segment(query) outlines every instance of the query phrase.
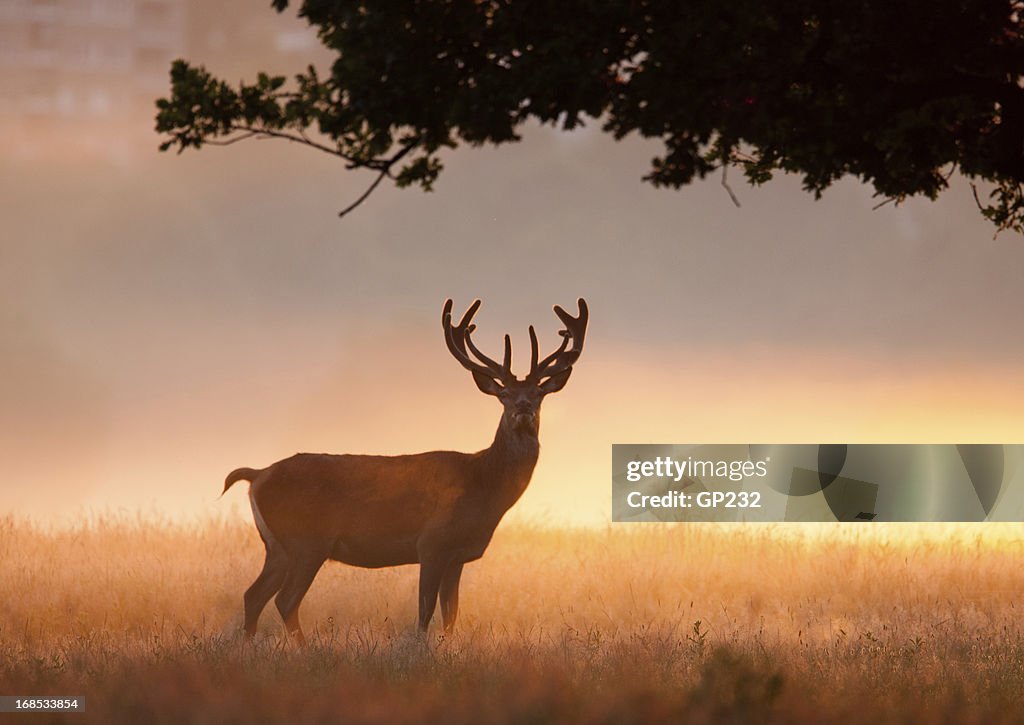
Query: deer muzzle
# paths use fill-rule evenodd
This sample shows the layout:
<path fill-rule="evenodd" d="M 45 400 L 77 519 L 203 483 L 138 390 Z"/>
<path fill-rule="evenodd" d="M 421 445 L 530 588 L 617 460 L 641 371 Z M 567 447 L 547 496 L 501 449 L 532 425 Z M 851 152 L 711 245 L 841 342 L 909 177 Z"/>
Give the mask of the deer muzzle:
<path fill-rule="evenodd" d="M 512 421 L 515 428 L 520 429 L 531 429 L 536 427 L 536 412 L 532 411 L 516 411 L 512 417 Z"/>

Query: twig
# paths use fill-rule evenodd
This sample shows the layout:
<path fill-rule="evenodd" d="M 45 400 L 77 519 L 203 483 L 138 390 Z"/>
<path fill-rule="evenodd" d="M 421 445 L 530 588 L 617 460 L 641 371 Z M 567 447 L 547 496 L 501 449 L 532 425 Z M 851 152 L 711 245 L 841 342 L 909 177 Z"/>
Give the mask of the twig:
<path fill-rule="evenodd" d="M 255 131 L 249 131 L 233 138 L 221 140 L 208 140 L 203 143 L 219 146 L 228 146 L 258 135 Z"/>
<path fill-rule="evenodd" d="M 376 178 L 362 194 L 353 202 L 338 213 L 339 218 L 343 217 L 352 211 L 363 203 L 387 175 L 386 170 L 379 173 Z"/>
<path fill-rule="evenodd" d="M 350 162 L 357 161 L 338 149 L 312 140 L 307 137 L 274 130 L 265 128 L 258 128 L 247 125 L 236 125 L 231 126 L 231 131 L 243 131 L 251 135 L 245 136 L 239 138 L 248 138 L 254 136 L 280 138 L 308 146 L 315 149 L 337 156 Z"/>
<path fill-rule="evenodd" d="M 976 184 L 972 181 L 970 184 L 971 189 L 974 200 L 979 211 L 984 211 L 984 208 L 979 198 L 977 189 Z"/>
<path fill-rule="evenodd" d="M 339 212 L 338 217 L 340 218 L 345 216 L 363 203 L 383 180 L 390 175 L 391 168 L 414 148 L 417 144 L 410 143 L 388 160 L 380 171 L 375 179 L 361 195 L 353 202 Z"/>
<path fill-rule="evenodd" d="M 886 197 L 884 201 L 880 202 L 872 207 L 872 211 L 877 210 L 889 204 L 893 204 L 898 206 L 906 201 L 907 195 L 902 193 Z M 881 192 L 876 192 L 872 197 L 877 197 L 881 195 Z"/>
<path fill-rule="evenodd" d="M 729 185 L 727 181 L 727 176 L 728 164 L 723 162 L 722 167 L 722 174 L 721 185 L 726 190 L 732 201 L 737 208 L 741 208 L 741 204 Z"/>

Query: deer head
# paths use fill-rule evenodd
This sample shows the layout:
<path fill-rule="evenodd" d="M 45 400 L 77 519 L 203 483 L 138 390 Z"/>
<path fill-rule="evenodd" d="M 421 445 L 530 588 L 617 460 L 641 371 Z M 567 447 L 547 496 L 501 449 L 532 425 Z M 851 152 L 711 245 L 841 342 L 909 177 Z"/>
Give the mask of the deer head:
<path fill-rule="evenodd" d="M 501 365 L 480 351 L 471 340 L 471 333 L 477 328 L 471 321 L 481 304 L 480 300 L 473 301 L 457 326 L 452 325 L 452 300 L 448 299 L 443 307 L 442 321 L 447 347 L 458 362 L 472 373 L 475 383 L 482 392 L 497 397 L 504 407 L 502 423 L 512 430 L 537 435 L 539 424 L 539 411 L 542 400 L 547 395 L 561 390 L 569 379 L 574 364 L 582 351 L 589 314 L 585 299 L 579 298 L 578 303 L 578 316 L 574 317 L 556 304 L 553 309 L 566 328 L 558 332 L 563 338 L 559 348 L 543 359 L 539 360 L 538 340 L 533 326 L 528 327 L 531 344 L 531 364 L 529 373 L 521 381 L 511 372 L 512 352 L 510 336 L 506 334 L 503 361 Z"/>

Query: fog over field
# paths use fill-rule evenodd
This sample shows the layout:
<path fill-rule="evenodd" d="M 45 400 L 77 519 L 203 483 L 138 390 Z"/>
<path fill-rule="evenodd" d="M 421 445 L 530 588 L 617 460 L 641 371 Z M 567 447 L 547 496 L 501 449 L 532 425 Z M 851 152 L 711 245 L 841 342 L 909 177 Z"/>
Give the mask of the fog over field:
<path fill-rule="evenodd" d="M 616 144 L 593 124 L 572 134 L 531 127 L 520 145 L 452 151 L 434 194 L 382 186 L 364 206 L 340 221 L 336 216 L 371 180 L 316 152 L 284 143 L 252 142 L 177 155 L 158 153 L 149 112 L 77 121 L 5 116 L 0 174 L 0 451 L 8 471 L 0 488 L 2 510 L 46 519 L 115 508 L 190 517 L 247 509 L 240 491 L 216 502 L 224 474 L 238 465 L 261 466 L 299 450 L 392 453 L 444 448 L 476 450 L 489 444 L 500 413 L 444 349 L 438 317 L 446 296 L 462 308 L 480 296 L 478 341 L 497 355 L 503 332 L 512 333 L 520 372 L 528 354 L 527 325 L 536 324 L 543 346 L 555 346 L 557 322 L 549 307 L 586 296 L 592 311 L 587 347 L 567 388 L 544 406 L 541 461 L 530 489 L 511 515 L 524 520 L 599 524 L 608 520 L 610 444 L 614 442 L 1014 442 L 1022 439 L 1024 339 L 1013 333 L 1024 310 L 1019 281 L 1024 244 L 1009 232 L 996 239 L 961 181 L 937 203 L 915 200 L 878 209 L 867 188 L 847 180 L 815 202 L 792 177 L 754 190 L 734 174 L 730 182 L 743 207 L 736 209 L 717 177 L 673 193 L 640 182 L 655 148 L 632 138 Z M 266 26 L 291 50 L 268 61 L 255 58 L 259 27 L 247 25 L 237 49 L 212 29 L 190 48 L 215 71 L 295 70 L 318 51 L 301 43 L 302 23 L 267 13 Z"/>
<path fill-rule="evenodd" d="M 237 465 L 261 466 L 297 450 L 398 453 L 437 448 L 472 450 L 488 445 L 500 411 L 445 352 L 439 322 L 441 303 L 450 295 L 460 307 L 481 296 L 478 339 L 496 355 L 503 332 L 512 332 L 518 366 L 528 356 L 527 324 L 536 324 L 544 346 L 555 346 L 557 321 L 549 306 L 586 296 L 593 312 L 587 348 L 567 389 L 547 402 L 543 417 L 541 465 L 515 516 L 597 522 L 607 517 L 611 442 L 806 441 L 1013 441 L 1021 439 L 1021 338 L 1011 332 L 1022 311 L 1016 278 L 1024 248 L 1012 233 L 994 239 L 962 185 L 935 204 L 916 201 L 875 211 L 865 189 L 845 182 L 816 204 L 788 179 L 757 190 L 735 185 L 744 207 L 736 209 L 716 180 L 673 193 L 640 184 L 647 152 L 637 143 L 613 144 L 595 132 L 562 135 L 536 128 L 519 148 L 459 151 L 433 194 L 382 188 L 364 207 L 341 221 L 334 216 L 366 180 L 306 150 L 261 142 L 176 157 L 145 152 L 121 165 L 95 158 L 16 160 L 4 165 L 1 367 L 3 453 L 9 469 L 0 496 L 6 509 L 38 516 L 114 506 L 190 514 L 210 511 L 223 474 Z"/>

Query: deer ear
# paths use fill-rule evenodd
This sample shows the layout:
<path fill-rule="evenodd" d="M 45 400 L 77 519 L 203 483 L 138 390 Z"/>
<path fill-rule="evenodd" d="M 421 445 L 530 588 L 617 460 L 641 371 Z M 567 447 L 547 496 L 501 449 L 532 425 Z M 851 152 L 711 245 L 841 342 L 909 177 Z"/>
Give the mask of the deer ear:
<path fill-rule="evenodd" d="M 495 380 L 485 375 L 474 370 L 472 373 L 473 378 L 480 391 L 486 394 L 497 396 L 503 389 L 501 385 Z"/>
<path fill-rule="evenodd" d="M 564 387 L 568 380 L 573 369 L 570 367 L 554 375 L 543 382 L 538 386 L 539 390 L 546 395 L 552 393 L 560 391 Z"/>

